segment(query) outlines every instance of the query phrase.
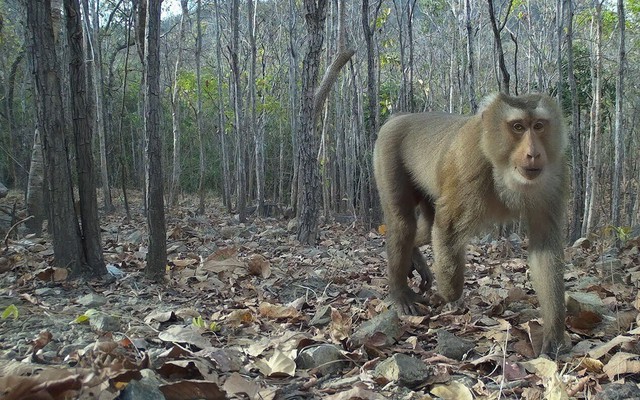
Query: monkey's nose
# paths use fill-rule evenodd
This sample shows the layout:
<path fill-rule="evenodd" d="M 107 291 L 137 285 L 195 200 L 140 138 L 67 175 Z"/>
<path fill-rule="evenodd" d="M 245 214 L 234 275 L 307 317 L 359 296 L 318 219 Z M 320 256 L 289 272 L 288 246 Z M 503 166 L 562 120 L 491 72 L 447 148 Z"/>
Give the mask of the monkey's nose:
<path fill-rule="evenodd" d="M 534 150 L 527 153 L 527 158 L 530 159 L 534 160 L 540 158 L 541 154 L 540 152 Z"/>

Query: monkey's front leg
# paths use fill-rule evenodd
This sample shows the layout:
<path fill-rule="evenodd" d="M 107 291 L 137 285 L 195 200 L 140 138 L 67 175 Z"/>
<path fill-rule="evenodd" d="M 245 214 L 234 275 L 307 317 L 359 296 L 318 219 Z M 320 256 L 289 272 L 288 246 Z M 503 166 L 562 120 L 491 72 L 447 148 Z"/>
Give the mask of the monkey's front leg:
<path fill-rule="evenodd" d="M 455 222 L 448 214 L 448 210 L 436 211 L 436 217 L 432 232 L 432 240 L 434 256 L 434 271 L 438 292 L 446 302 L 452 302 L 458 300 L 462 294 L 464 282 L 465 252 L 465 244 L 463 241 L 466 236 L 454 228 Z"/>
<path fill-rule="evenodd" d="M 540 218 L 537 223 L 530 221 L 529 265 L 531 270 L 532 282 L 540 304 L 543 321 L 543 344 L 541 352 L 552 355 L 569 348 L 564 343 L 565 319 L 564 278 L 564 260 L 560 230 L 556 222 L 551 221 L 546 224 L 540 224 Z"/>

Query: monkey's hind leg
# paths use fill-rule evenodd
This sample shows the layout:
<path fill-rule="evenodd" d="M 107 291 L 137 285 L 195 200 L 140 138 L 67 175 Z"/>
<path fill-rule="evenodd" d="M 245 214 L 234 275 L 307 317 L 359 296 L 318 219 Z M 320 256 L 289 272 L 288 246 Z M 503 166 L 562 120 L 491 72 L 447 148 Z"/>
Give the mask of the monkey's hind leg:
<path fill-rule="evenodd" d="M 388 209 L 386 213 L 388 222 L 387 239 L 388 268 L 389 286 L 389 298 L 403 314 L 416 315 L 420 314 L 419 308 L 416 304 L 425 304 L 427 299 L 415 292 L 409 287 L 407 279 L 413 267 L 412 262 L 417 251 L 414 247 L 415 236 L 416 232 L 416 221 L 413 209 L 405 210 L 397 210 L 390 219 L 391 211 Z M 425 267 L 424 259 L 421 259 Z"/>

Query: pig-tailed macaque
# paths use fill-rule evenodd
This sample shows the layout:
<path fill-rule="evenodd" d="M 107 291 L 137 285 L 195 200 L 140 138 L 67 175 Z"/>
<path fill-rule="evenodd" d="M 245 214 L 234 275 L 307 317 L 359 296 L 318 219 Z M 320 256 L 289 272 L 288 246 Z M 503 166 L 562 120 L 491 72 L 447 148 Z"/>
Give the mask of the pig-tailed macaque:
<path fill-rule="evenodd" d="M 387 227 L 389 298 L 400 311 L 406 314 L 419 314 L 418 304 L 428 301 L 409 287 L 407 280 L 414 268 L 421 278 L 420 291 L 427 291 L 434 280 L 418 247 L 431 241 L 434 254 L 433 268 L 439 294 L 448 302 L 460 299 L 463 290 L 466 243 L 474 236 L 493 223 L 523 217 L 529 228 L 529 261 L 533 283 L 541 308 L 544 335 L 542 351 L 551 354 L 563 347 L 565 311 L 563 269 L 563 228 L 565 221 L 566 191 L 568 173 L 564 154 L 567 143 L 567 135 L 560 109 L 552 97 L 536 94 L 514 97 L 502 94 L 487 97 L 477 115 L 463 116 L 440 113 L 398 114 L 383 125 L 376 141 L 373 158 L 375 177 Z"/>

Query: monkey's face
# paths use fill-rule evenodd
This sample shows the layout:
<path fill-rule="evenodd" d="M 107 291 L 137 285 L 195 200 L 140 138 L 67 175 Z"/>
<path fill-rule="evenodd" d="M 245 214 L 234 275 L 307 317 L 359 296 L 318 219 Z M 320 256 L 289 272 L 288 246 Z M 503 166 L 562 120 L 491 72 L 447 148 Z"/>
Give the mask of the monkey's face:
<path fill-rule="evenodd" d="M 556 163 L 562 154 L 566 139 L 562 126 L 560 115 L 556 115 L 557 108 L 550 98 L 538 96 L 527 102 L 525 97 L 519 99 L 525 99 L 521 102 L 507 101 L 500 97 L 483 112 L 483 123 L 485 127 L 483 134 L 483 147 L 486 154 L 509 188 L 519 191 L 527 191 L 541 185 L 546 181 L 547 173 L 555 169 L 549 166 Z"/>
<path fill-rule="evenodd" d="M 533 117 L 529 117 L 524 119 L 518 119 L 507 121 L 504 129 L 508 132 L 510 141 L 512 146 L 509 163 L 515 179 L 523 184 L 529 184 L 534 182 L 543 173 L 548 161 L 544 143 L 544 138 L 545 130 L 549 125 L 548 120 Z"/>

